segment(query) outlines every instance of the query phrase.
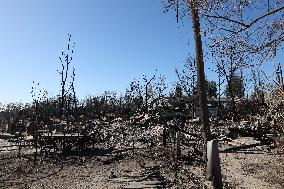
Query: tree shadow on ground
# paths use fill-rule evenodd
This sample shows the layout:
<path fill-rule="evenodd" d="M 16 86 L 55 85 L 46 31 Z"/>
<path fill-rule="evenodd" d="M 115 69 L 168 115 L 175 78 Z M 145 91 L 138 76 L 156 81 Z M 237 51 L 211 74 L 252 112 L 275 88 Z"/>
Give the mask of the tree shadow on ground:
<path fill-rule="evenodd" d="M 64 154 L 62 155 L 69 156 L 107 156 L 112 154 L 113 150 L 114 149 L 106 148 L 108 149 L 100 148 L 84 148 L 86 149 L 72 150 L 64 152 Z"/>
<path fill-rule="evenodd" d="M 34 175 L 34 170 L 37 170 L 41 168 L 40 164 L 30 169 L 31 171 L 30 175 L 25 172 L 20 173 L 19 175 L 12 178 L 9 177 L 9 179 L 3 180 L 2 181 L 0 187 L 1 189 L 2 185 L 4 188 L 14 187 L 25 188 L 30 188 L 27 186 L 31 183 L 47 178 L 51 177 L 57 174 L 63 170 L 64 166 L 61 162 L 59 169 L 53 172 L 48 172 L 48 174 L 44 174 L 44 172 L 42 176 L 37 177 Z M 21 176 L 25 176 L 25 179 L 21 179 L 24 178 Z M 20 180 L 19 178 L 20 176 Z"/>
<path fill-rule="evenodd" d="M 236 153 L 253 154 L 263 154 L 266 153 L 260 150 L 254 149 L 249 149 L 252 148 L 259 146 L 264 146 L 264 144 L 258 143 L 255 144 L 243 145 L 231 147 L 224 150 L 220 151 L 220 153 Z"/>

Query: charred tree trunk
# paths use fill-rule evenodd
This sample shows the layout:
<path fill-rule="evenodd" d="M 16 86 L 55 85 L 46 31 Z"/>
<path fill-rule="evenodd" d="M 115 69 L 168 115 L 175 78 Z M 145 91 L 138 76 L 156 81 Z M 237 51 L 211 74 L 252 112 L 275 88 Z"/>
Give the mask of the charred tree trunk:
<path fill-rule="evenodd" d="M 192 119 L 194 119 L 195 115 L 195 94 L 194 90 L 195 86 L 194 88 L 195 80 L 195 76 L 197 75 L 193 75 L 192 78 Z"/>
<path fill-rule="evenodd" d="M 231 105 L 232 121 L 235 122 L 236 120 L 235 113 L 236 115 L 235 108 L 235 98 L 236 96 L 234 88 L 233 90 L 234 85 L 235 81 L 234 83 L 235 70 L 233 60 L 233 56 L 231 56 L 231 60 L 230 62 L 231 66 L 230 71 L 230 76 L 228 81 L 229 83 L 229 91 L 231 95 L 230 94 L 231 98 Z"/>
<path fill-rule="evenodd" d="M 236 108 L 235 103 L 235 95 L 232 95 L 231 98 L 231 106 L 232 120 L 234 123 L 236 120 L 236 115 L 235 106 Z"/>
<path fill-rule="evenodd" d="M 64 99 L 65 88 L 65 84 L 64 80 L 63 69 L 61 73 L 60 72 L 61 76 L 61 96 L 60 109 L 60 113 L 59 111 L 60 115 L 61 120 L 62 119 L 64 114 L 64 105 L 65 97 Z M 64 69 L 63 63 L 62 66 Z"/>
<path fill-rule="evenodd" d="M 34 135 L 35 137 L 34 144 L 35 148 L 34 161 L 34 165 L 36 165 L 38 153 L 38 107 L 39 109 L 38 105 L 38 101 L 36 99 L 35 104 L 36 102 L 35 106 L 36 105 L 35 109 L 36 107 L 36 121 L 35 125 L 36 123 L 35 127 L 36 126 Z"/>
<path fill-rule="evenodd" d="M 203 54 L 202 43 L 199 17 L 197 1 L 191 0 L 189 6 L 191 10 L 192 18 L 192 22 L 194 33 L 195 47 L 196 59 L 197 77 L 198 83 L 198 87 L 199 103 L 201 110 L 201 119 L 203 127 L 203 131 L 204 147 L 203 152 L 204 152 L 203 156 L 206 163 L 207 160 L 206 155 L 206 147 L 207 141 L 211 140 L 211 136 L 209 122 L 209 114 L 208 112 L 207 101 L 205 83 L 205 76 L 204 69 Z"/>
<path fill-rule="evenodd" d="M 73 89 L 73 100 L 75 111 L 75 117 L 74 115 L 75 119 L 75 122 L 78 122 L 78 108 L 77 103 L 76 94 L 74 90 L 74 86 Z"/>
<path fill-rule="evenodd" d="M 221 78 L 220 73 L 220 68 L 218 65 L 218 109 L 217 118 L 217 122 L 219 125 L 220 116 L 221 102 L 221 81 L 220 76 Z"/>

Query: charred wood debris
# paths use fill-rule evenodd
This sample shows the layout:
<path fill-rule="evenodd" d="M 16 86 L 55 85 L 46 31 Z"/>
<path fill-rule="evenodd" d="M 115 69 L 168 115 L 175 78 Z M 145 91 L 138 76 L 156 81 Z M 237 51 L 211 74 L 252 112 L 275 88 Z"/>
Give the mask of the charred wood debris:
<path fill-rule="evenodd" d="M 121 151 L 129 149 L 133 150 L 138 149 L 159 146 L 175 146 L 177 133 L 179 134 L 179 138 L 182 149 L 186 149 L 186 156 L 194 157 L 199 159 L 202 155 L 202 129 L 200 119 L 197 117 L 193 118 L 188 110 L 173 106 L 159 106 L 155 108 L 149 108 L 148 113 L 142 111 L 126 118 L 116 116 L 111 114 L 107 114 L 99 119 L 91 119 L 79 122 L 72 121 L 72 117 L 69 125 L 64 121 L 56 120 L 52 120 L 52 125 L 43 124 L 38 126 L 38 130 L 39 140 L 37 144 L 41 154 L 53 151 L 68 152 L 66 151 L 74 149 L 81 151 L 94 148 L 98 146 L 114 150 Z M 252 137 L 264 145 L 271 147 L 276 147 L 278 138 L 283 137 L 284 120 L 283 103 L 283 97 L 280 96 L 272 101 L 266 102 L 267 106 L 263 106 L 259 114 L 254 116 L 246 116 L 235 121 L 213 117 L 211 117 L 210 128 L 213 137 L 220 141 L 231 141 L 239 137 Z M 28 141 L 33 140 L 26 131 L 22 132 L 18 132 L 9 139 L 11 142 Z M 61 133 L 65 139 L 56 139 Z M 8 138 L 10 138 L 1 133 L 1 139 Z M 239 106 L 242 106 L 243 101 L 239 101 Z"/>

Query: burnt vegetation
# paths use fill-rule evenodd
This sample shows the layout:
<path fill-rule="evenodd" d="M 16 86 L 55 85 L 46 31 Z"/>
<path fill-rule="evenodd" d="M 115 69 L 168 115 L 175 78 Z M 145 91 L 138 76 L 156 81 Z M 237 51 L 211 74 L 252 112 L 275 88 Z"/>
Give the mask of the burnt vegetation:
<path fill-rule="evenodd" d="M 151 158 L 155 161 L 166 162 L 164 167 L 152 167 L 147 176 L 154 174 L 153 178 L 159 181 L 158 187 L 170 187 L 176 184 L 182 188 L 188 187 L 180 181 L 182 176 L 178 174 L 182 169 L 182 165 L 188 164 L 202 167 L 207 161 L 208 153 L 207 142 L 216 139 L 223 145 L 220 151 L 224 153 L 252 147 L 248 145 L 227 147 L 225 142 L 231 141 L 243 137 L 249 137 L 270 149 L 283 149 L 284 115 L 284 87 L 281 63 L 276 65 L 272 79 L 269 79 L 261 68 L 262 62 L 272 60 L 282 47 L 283 35 L 283 14 L 284 6 L 283 1 L 267 1 L 265 6 L 259 1 L 235 1 L 163 0 L 165 11 L 176 10 L 177 22 L 185 23 L 190 16 L 193 27 L 194 37 L 192 42 L 195 47 L 195 54 L 190 56 L 184 61 L 182 69 L 176 69 L 176 82 L 167 84 L 166 77 L 156 71 L 154 75 L 141 75 L 131 81 L 124 94 L 118 94 L 114 91 L 106 91 L 102 94 L 97 96 L 88 96 L 83 99 L 77 98 L 75 81 L 76 75 L 75 65 L 72 55 L 75 50 L 75 45 L 72 41 L 71 35 L 68 35 L 66 50 L 59 55 L 60 67 L 57 71 L 60 77 L 60 84 L 61 90 L 57 96 L 49 96 L 47 90 L 43 89 L 38 82 L 33 81 L 31 93 L 34 102 L 25 104 L 19 103 L 12 103 L 1 106 L 0 117 L 1 134 L 0 138 L 12 146 L 0 146 L 0 151 L 9 151 L 16 150 L 16 153 L 0 153 L 2 159 L 14 157 L 24 157 L 33 164 L 34 168 L 43 166 L 44 162 L 60 160 L 62 164 L 73 160 L 69 157 L 78 157 L 77 162 L 85 163 L 84 157 L 110 156 L 108 159 L 101 159 L 102 164 L 107 165 L 128 157 L 141 158 Z M 211 71 L 216 74 L 218 80 L 212 81 L 205 77 L 204 65 L 209 59 L 214 61 Z M 199 180 L 191 183 L 195 186 L 201 187 L 203 180 Z M 219 182 L 213 179 L 215 188 L 223 187 Z M 115 173 L 111 172 L 111 179 L 117 178 Z M 247 13 L 253 10 L 257 12 L 253 15 Z M 167 172 L 171 172 L 177 175 L 171 177 Z M 229 179 L 223 185 L 229 187 Z M 191 174 L 193 180 L 198 178 Z"/>

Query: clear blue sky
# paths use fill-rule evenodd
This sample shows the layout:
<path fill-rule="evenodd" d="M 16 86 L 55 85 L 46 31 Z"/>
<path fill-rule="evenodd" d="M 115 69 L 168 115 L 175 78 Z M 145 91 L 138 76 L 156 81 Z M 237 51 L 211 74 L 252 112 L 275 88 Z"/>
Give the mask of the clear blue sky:
<path fill-rule="evenodd" d="M 37 0 L 2 0 L 0 7 L 0 21 L 1 25 L 0 36 L 0 79 L 1 85 L 0 102 L 5 103 L 18 101 L 27 102 L 32 100 L 30 92 L 33 80 L 40 82 L 40 86 L 48 90 L 51 96 L 59 94 L 60 79 L 57 70 L 60 65 L 58 55 L 65 49 L 68 33 L 72 34 L 72 39 L 76 44 L 73 64 L 76 68 L 76 79 L 75 86 L 80 99 L 89 94 L 99 94 L 106 90 L 115 90 L 119 93 L 124 92 L 130 81 L 145 74 L 150 77 L 158 68 L 158 73 L 165 75 L 168 82 L 174 81 L 176 77 L 174 71 L 174 67 L 180 67 L 189 52 L 193 52 L 193 43 L 192 30 L 190 24 L 183 26 L 177 24 L 174 12 L 163 14 L 163 8 L 160 0 L 60 0 L 41 1 Z M 217 79 L 207 69 L 207 74 L 210 79 Z"/>

